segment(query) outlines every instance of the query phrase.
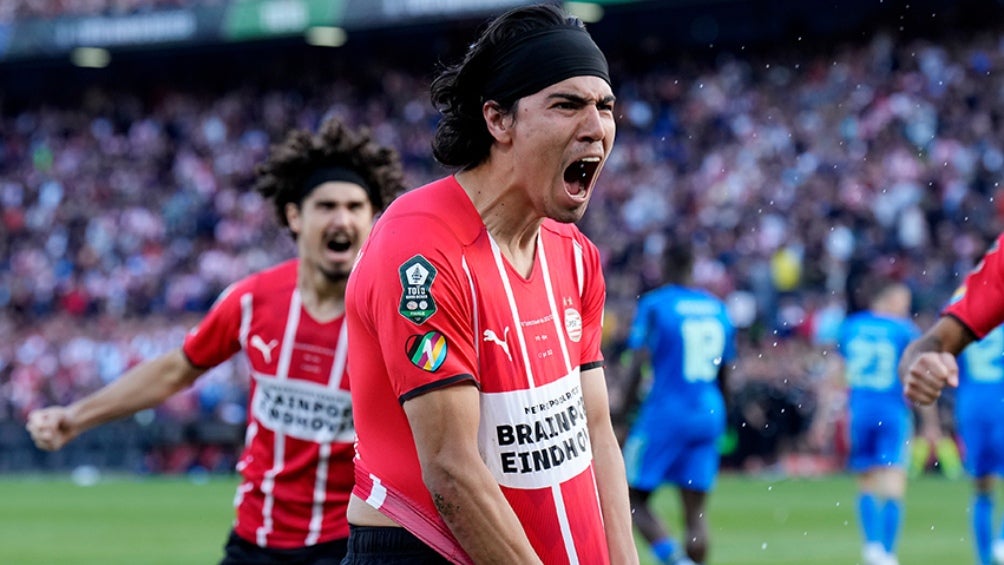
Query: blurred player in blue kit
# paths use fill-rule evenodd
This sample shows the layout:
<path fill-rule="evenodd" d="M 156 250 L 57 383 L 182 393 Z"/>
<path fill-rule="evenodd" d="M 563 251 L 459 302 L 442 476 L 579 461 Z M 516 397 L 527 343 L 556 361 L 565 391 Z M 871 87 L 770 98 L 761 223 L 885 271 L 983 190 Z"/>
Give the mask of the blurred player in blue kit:
<path fill-rule="evenodd" d="M 837 345 L 845 364 L 844 370 L 849 388 L 850 440 L 849 468 L 858 476 L 859 492 L 857 510 L 864 539 L 863 557 L 865 565 L 893 565 L 898 563 L 895 552 L 903 516 L 903 499 L 906 488 L 907 443 L 912 434 L 912 415 L 898 380 L 897 369 L 901 357 L 909 342 L 920 334 L 919 328 L 909 319 L 912 293 L 906 285 L 887 282 L 871 293 L 869 308 L 850 315 L 840 327 Z"/>
<path fill-rule="evenodd" d="M 1001 422 L 1004 388 L 1002 377 L 1004 338 L 1000 327 L 1004 320 L 1004 234 L 1000 234 L 980 261 L 968 274 L 934 324 L 909 345 L 898 368 L 906 396 L 918 404 L 929 405 L 937 400 L 945 386 L 959 387 L 956 408 L 958 426 L 962 436 L 966 468 L 975 477 L 976 489 L 972 515 L 975 542 L 980 563 L 1004 563 L 1004 525 L 997 541 L 993 541 L 993 476 L 1003 472 L 1004 426 Z"/>
<path fill-rule="evenodd" d="M 971 515 L 975 547 L 979 565 L 1004 564 L 1004 524 L 994 540 L 994 477 L 1004 475 L 1004 327 L 998 326 L 981 340 L 972 343 L 965 348 L 959 358 L 959 380 L 956 401 L 956 421 L 964 449 L 965 468 L 975 481 Z"/>
<path fill-rule="evenodd" d="M 673 244 L 667 247 L 663 264 L 665 285 L 641 296 L 627 342 L 631 357 L 623 398 L 616 410 L 621 422 L 631 410 L 641 384 L 644 366 L 651 363 L 652 381 L 624 447 L 630 497 L 635 525 L 648 542 L 661 563 L 683 564 L 704 563 L 709 544 L 706 496 L 713 486 L 719 467 L 718 441 L 725 434 L 727 413 L 724 390 L 729 362 L 735 357 L 735 328 L 728 317 L 724 303 L 708 292 L 689 286 L 694 257 L 689 247 Z M 676 485 L 683 507 L 685 529 L 682 549 L 661 519 L 653 513 L 649 500 L 654 491 L 666 484 Z"/>

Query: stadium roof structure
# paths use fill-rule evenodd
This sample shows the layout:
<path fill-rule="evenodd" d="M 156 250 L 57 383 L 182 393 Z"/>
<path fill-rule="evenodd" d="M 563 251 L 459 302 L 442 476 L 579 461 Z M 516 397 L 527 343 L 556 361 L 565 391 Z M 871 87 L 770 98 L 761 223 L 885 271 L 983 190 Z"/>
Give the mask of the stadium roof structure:
<path fill-rule="evenodd" d="M 426 26 L 431 29 L 460 22 L 481 22 L 488 16 L 517 5 L 533 4 L 536 0 L 221 0 L 208 3 L 192 2 L 189 6 L 124 14 L 69 16 L 47 19 L 28 19 L 0 24 L 0 62 L 64 58 L 78 48 L 118 51 L 187 46 L 231 44 L 281 38 L 304 38 L 313 29 L 336 29 L 348 32 L 398 28 L 404 26 Z M 780 39 L 795 34 L 825 36 L 885 22 L 916 27 L 925 20 L 944 23 L 966 17 L 978 20 L 987 16 L 988 10 L 1001 10 L 1002 0 L 733 0 L 587 0 L 563 4 L 592 25 L 591 30 L 621 43 L 641 43 L 649 38 L 678 46 Z M 331 33 L 321 32 L 322 41 L 331 40 Z"/>
<path fill-rule="evenodd" d="M 318 27 L 355 30 L 429 23 L 445 20 L 484 16 L 516 5 L 532 3 L 525 0 L 227 0 L 220 2 L 126 14 L 106 15 L 67 16 L 50 19 L 28 19 L 0 25 L 0 61 L 60 56 L 79 48 L 126 49 L 235 42 L 301 36 Z M 625 0 L 605 0 L 606 3 L 619 3 Z"/>

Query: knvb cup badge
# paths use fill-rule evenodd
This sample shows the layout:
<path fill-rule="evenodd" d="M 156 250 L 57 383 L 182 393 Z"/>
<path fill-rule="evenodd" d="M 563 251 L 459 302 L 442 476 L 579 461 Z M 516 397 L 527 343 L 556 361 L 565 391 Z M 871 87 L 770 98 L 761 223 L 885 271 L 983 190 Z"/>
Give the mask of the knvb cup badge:
<path fill-rule="evenodd" d="M 437 274 L 435 267 L 421 255 L 416 255 L 402 264 L 398 270 L 403 289 L 403 293 L 399 307 L 399 313 L 416 324 L 422 324 L 432 316 L 438 310 L 431 294 L 431 287 Z"/>

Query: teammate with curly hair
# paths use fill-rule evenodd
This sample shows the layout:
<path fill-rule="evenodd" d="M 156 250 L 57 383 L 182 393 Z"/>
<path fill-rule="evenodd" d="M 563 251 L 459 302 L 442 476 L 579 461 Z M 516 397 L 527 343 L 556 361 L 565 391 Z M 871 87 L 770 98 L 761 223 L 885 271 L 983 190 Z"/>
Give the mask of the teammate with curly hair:
<path fill-rule="evenodd" d="M 26 425 L 39 449 L 57 450 L 87 429 L 159 404 L 190 385 L 202 375 L 243 349 L 251 369 L 246 445 L 237 467 L 242 477 L 235 500 L 236 518 L 222 563 L 338 564 L 345 552 L 348 533 L 346 508 L 353 485 L 354 424 L 345 366 L 347 346 L 344 312 L 346 282 L 361 246 L 368 236 L 375 217 L 403 188 L 403 173 L 397 152 L 375 143 L 366 131 L 352 131 L 336 120 L 329 118 L 315 135 L 303 130 L 292 131 L 257 170 L 256 190 L 273 202 L 279 220 L 296 242 L 297 257 L 238 281 L 224 291 L 201 322 L 189 332 L 182 346 L 138 365 L 102 389 L 65 407 L 55 406 L 33 411 Z"/>

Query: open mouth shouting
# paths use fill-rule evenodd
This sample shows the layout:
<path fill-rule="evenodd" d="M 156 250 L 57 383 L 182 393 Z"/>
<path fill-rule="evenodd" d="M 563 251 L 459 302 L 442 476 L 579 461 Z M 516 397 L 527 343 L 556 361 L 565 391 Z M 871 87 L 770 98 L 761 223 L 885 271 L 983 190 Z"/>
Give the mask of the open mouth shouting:
<path fill-rule="evenodd" d="M 353 244 L 351 237 L 347 234 L 343 232 L 339 232 L 331 235 L 326 238 L 325 246 L 328 251 L 340 256 L 349 252 Z"/>
<path fill-rule="evenodd" d="M 563 177 L 567 194 L 577 200 L 584 200 L 587 196 L 590 189 L 594 181 L 601 162 L 601 157 L 585 157 L 574 162 L 565 169 Z"/>

